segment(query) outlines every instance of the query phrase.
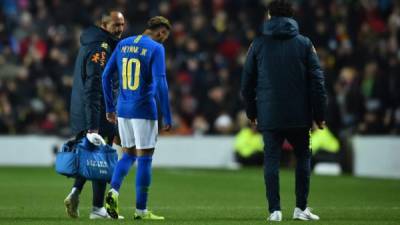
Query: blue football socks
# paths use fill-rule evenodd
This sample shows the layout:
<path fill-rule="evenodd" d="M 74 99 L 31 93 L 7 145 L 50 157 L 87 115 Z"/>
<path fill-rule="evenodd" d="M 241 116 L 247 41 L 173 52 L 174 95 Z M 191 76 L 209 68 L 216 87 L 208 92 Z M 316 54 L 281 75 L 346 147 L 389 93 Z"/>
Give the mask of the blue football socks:
<path fill-rule="evenodd" d="M 147 205 L 148 191 L 151 181 L 151 174 L 152 156 L 139 156 L 138 159 L 138 164 L 136 178 L 136 209 L 143 210 L 145 210 Z"/>
<path fill-rule="evenodd" d="M 135 161 L 137 156 L 126 153 L 123 153 L 123 155 L 116 165 L 111 182 L 111 188 L 118 192 L 121 186 L 122 182 L 124 178 L 128 173 L 131 167 Z"/>

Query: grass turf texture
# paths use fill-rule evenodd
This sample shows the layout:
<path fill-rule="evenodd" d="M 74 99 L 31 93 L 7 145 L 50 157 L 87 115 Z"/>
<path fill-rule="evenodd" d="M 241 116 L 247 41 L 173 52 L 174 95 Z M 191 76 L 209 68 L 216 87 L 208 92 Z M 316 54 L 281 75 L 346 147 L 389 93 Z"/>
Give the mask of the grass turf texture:
<path fill-rule="evenodd" d="M 262 169 L 248 169 L 236 171 L 208 170 L 158 169 L 154 170 L 152 187 L 150 191 L 149 207 L 157 214 L 165 216 L 166 221 L 133 221 L 134 199 L 134 171 L 131 171 L 122 187 L 120 197 L 121 214 L 127 218 L 123 221 L 105 220 L 90 221 L 88 217 L 91 206 L 91 184 L 87 183 L 81 196 L 80 213 L 82 218 L 75 220 L 67 218 L 64 209 L 63 202 L 64 198 L 70 190 L 72 184 L 72 180 L 56 174 L 52 168 L 0 168 L 0 225 L 29 224 L 41 225 L 54 224 L 62 225 L 67 224 L 154 224 L 177 225 L 183 224 L 190 225 L 224 224 L 229 225 L 240 224 L 247 225 L 267 224 L 266 218 L 267 214 L 262 173 Z M 346 176 L 336 177 L 312 176 L 312 182 L 310 199 L 310 206 L 314 208 L 314 212 L 321 217 L 321 221 L 305 222 L 291 220 L 294 204 L 294 176 L 293 171 L 281 171 L 281 196 L 284 220 L 279 224 L 314 224 L 329 225 L 341 224 L 345 225 L 394 224 L 400 224 L 400 180 L 363 179 Z"/>

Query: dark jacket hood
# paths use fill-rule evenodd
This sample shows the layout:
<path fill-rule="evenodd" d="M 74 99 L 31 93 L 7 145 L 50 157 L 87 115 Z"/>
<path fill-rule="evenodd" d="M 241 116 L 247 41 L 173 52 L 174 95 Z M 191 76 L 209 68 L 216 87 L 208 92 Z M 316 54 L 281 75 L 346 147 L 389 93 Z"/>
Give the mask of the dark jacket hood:
<path fill-rule="evenodd" d="M 264 23 L 263 30 L 263 34 L 270 36 L 275 39 L 289 39 L 299 34 L 299 30 L 297 22 L 293 19 L 286 17 L 272 17 L 272 18 Z"/>
<path fill-rule="evenodd" d="M 95 26 L 91 26 L 89 27 L 83 31 L 80 37 L 80 41 L 81 45 L 87 45 L 98 42 L 107 42 L 108 44 L 112 44 L 117 42 L 118 40 L 111 35 L 110 33 L 103 29 L 99 27 Z"/>

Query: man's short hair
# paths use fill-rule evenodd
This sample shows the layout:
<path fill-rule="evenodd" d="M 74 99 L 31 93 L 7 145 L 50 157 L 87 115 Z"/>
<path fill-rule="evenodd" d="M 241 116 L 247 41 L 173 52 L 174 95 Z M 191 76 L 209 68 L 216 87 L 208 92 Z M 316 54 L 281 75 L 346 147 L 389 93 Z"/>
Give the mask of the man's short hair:
<path fill-rule="evenodd" d="M 115 12 L 120 12 L 119 10 L 115 9 L 110 9 L 106 10 L 104 9 L 95 17 L 95 21 L 96 25 L 101 26 L 102 24 L 109 23 L 112 19 L 112 13 Z"/>
<path fill-rule="evenodd" d="M 169 20 L 162 16 L 154 16 L 156 17 L 152 17 L 147 23 L 147 29 L 154 30 L 159 29 L 157 28 L 163 27 L 167 28 L 169 30 L 171 29 L 171 25 L 169 21 Z"/>
<path fill-rule="evenodd" d="M 111 11 L 107 11 L 109 12 L 104 12 L 101 14 L 101 18 L 100 19 L 101 23 L 109 23 L 107 22 L 111 21 Z"/>
<path fill-rule="evenodd" d="M 112 14 L 115 13 L 121 13 L 121 11 L 117 9 L 108 9 L 110 10 L 105 10 L 101 12 L 100 17 L 99 19 L 101 23 L 107 23 L 111 21 L 112 19 Z"/>
<path fill-rule="evenodd" d="M 293 17 L 294 15 L 294 11 L 292 5 L 289 1 L 285 0 L 274 0 L 268 5 L 267 9 L 270 15 L 270 16 L 283 17 Z"/>

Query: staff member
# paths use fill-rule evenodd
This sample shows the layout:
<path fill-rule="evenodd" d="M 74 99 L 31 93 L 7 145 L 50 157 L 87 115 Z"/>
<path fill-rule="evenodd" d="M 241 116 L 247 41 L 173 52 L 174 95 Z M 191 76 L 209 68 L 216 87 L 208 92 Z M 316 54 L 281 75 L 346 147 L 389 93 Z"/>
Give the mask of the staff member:
<path fill-rule="evenodd" d="M 309 133 L 313 120 L 319 128 L 323 130 L 327 97 L 324 85 L 324 77 L 315 48 L 307 37 L 300 35 L 297 22 L 292 18 L 294 13 L 291 4 L 285 0 L 274 0 L 268 6 L 268 18 L 263 27 L 263 34 L 255 39 L 249 49 L 243 72 L 241 92 L 245 102 L 247 115 L 253 125 L 257 125 L 262 134 L 265 145 L 264 150 L 264 175 L 270 215 L 268 221 L 281 221 L 282 217 L 279 190 L 279 167 L 281 147 L 285 138 L 292 144 L 297 159 L 296 172 L 296 207 L 293 214 L 293 219 L 306 220 L 319 220 L 318 216 L 312 213 L 307 206 L 307 199 L 309 194 L 310 178 L 310 165 L 311 155 Z"/>
<path fill-rule="evenodd" d="M 106 63 L 122 34 L 124 27 L 124 18 L 121 12 L 116 11 L 112 11 L 102 15 L 100 23 L 96 26 L 92 26 L 84 30 L 80 38 L 81 46 L 75 63 L 74 78 L 71 97 L 70 120 L 72 130 L 78 140 L 86 136 L 91 143 L 98 145 L 104 141 L 103 136 L 107 143 L 111 144 L 116 132 L 114 125 L 106 121 L 104 99 L 102 91 L 101 78 Z M 93 206 L 89 219 L 110 218 L 103 206 L 106 186 L 106 181 L 92 181 L 93 193 Z M 75 218 L 79 217 L 79 195 L 86 181 L 85 178 L 78 176 L 71 191 L 64 201 L 67 213 L 70 217 Z"/>

